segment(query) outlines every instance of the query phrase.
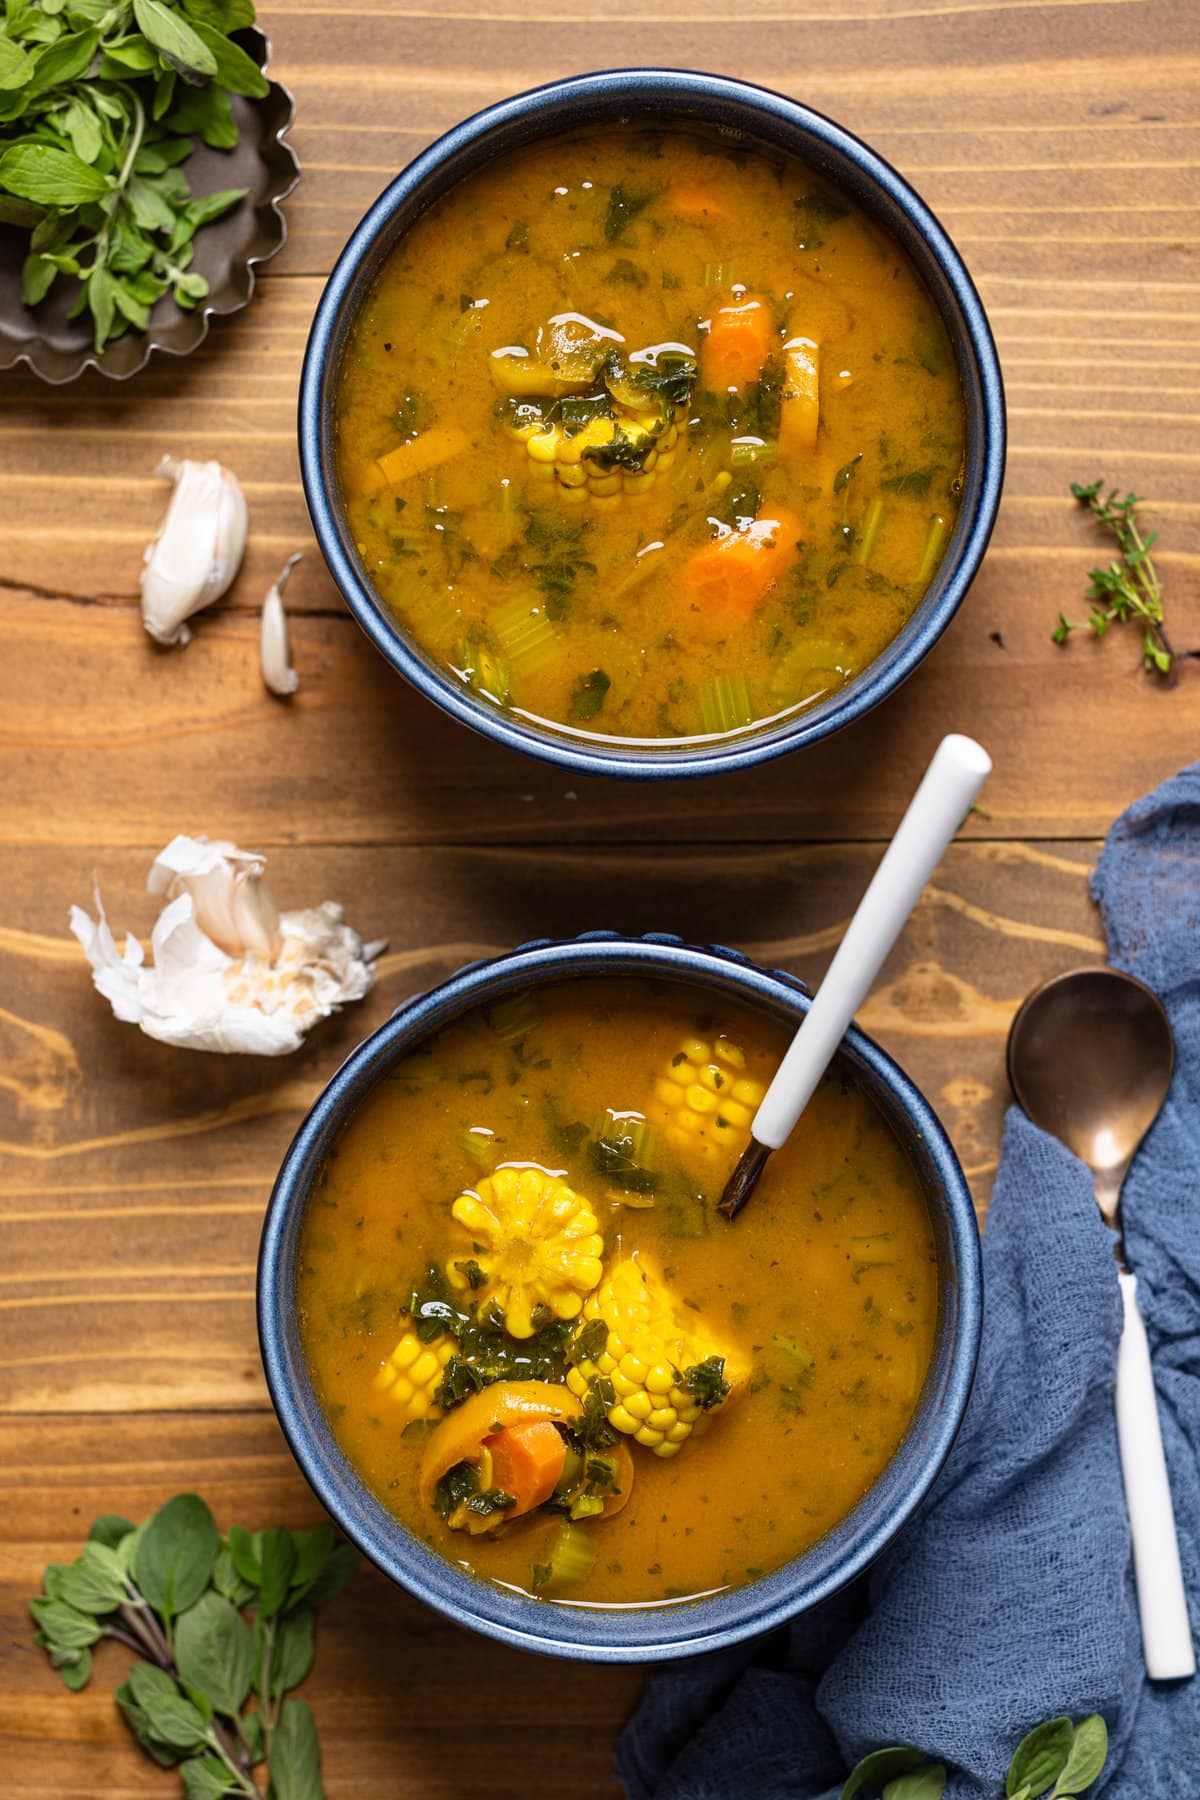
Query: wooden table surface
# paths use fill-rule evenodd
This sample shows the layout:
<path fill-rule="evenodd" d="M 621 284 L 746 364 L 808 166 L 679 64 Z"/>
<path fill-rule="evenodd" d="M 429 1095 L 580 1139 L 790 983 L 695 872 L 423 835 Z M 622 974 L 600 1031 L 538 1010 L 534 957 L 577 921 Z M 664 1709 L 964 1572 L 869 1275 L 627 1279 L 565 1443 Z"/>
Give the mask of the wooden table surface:
<path fill-rule="evenodd" d="M 226 1522 L 311 1524 L 317 1513 L 268 1409 L 252 1318 L 256 1238 L 274 1170 L 302 1113 L 351 1046 L 400 1001 L 470 958 L 538 934 L 672 928 L 817 977 L 923 763 L 946 728 L 971 730 L 994 752 L 996 775 L 905 934 L 862 1019 L 935 1101 L 985 1205 L 1005 1106 L 1003 1039 L 1017 1001 L 1036 980 L 1104 953 L 1086 882 L 1103 833 L 1120 807 L 1198 753 L 1200 663 L 1166 686 L 1142 676 L 1131 637 L 1058 651 L 1048 639 L 1059 606 L 1075 611 L 1098 540 L 1068 498 L 1068 482 L 1100 475 L 1154 497 L 1177 642 L 1200 643 L 1196 143 L 1200 8 L 1161 0 L 742 0 L 732 9 L 668 0 L 281 0 L 264 8 L 278 75 L 296 91 L 304 181 L 288 207 L 290 239 L 253 304 L 182 365 L 160 360 L 133 382 L 49 389 L 22 375 L 3 377 L 0 595 L 3 776 L 0 782 L 0 1172 L 6 1220 L 0 1279 L 0 1631 L 4 1793 L 11 1798 L 169 1795 L 178 1787 L 133 1749 L 111 1703 L 121 1656 L 103 1654 L 87 1693 L 69 1698 L 31 1644 L 25 1605 L 46 1560 L 72 1557 L 92 1516 L 111 1509 L 140 1517 L 177 1489 L 199 1488 Z M 390 674 L 346 614 L 315 552 L 289 587 L 300 694 L 285 708 L 264 695 L 256 668 L 257 605 L 286 553 L 311 546 L 297 474 L 293 413 L 302 345 L 324 274 L 366 204 L 415 152 L 464 114 L 540 80 L 604 65 L 704 67 L 768 82 L 835 116 L 892 160 L 938 211 L 974 272 L 995 328 L 1007 380 L 1012 444 L 1002 516 L 981 577 L 945 640 L 899 697 L 826 747 L 737 779 L 646 788 L 577 780 L 502 752 L 450 724 Z M 641 1681 L 638 1671 L 573 1668 L 494 1649 L 365 1574 L 325 1615 L 310 1696 L 319 1718 L 333 1800 L 523 1795 L 529 1742 L 570 1800 L 614 1794 L 610 1746 Z M 143 886 L 153 852 L 182 829 L 265 850 L 281 904 L 341 898 L 364 935 L 390 938 L 376 990 L 284 1061 L 222 1059 L 165 1049 L 111 1019 L 64 924 L 98 875 L 113 923 L 145 934 L 154 913 Z M 253 533 L 241 579 L 183 653 L 157 653 L 138 622 L 138 561 L 165 502 L 152 466 L 164 451 L 225 459 L 244 479 Z"/>

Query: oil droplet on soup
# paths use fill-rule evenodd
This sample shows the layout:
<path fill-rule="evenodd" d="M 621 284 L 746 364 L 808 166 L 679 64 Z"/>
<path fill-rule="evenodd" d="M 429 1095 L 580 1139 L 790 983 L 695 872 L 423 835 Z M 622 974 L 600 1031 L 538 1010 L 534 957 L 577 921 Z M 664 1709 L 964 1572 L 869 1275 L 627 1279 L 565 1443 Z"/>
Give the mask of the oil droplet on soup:
<path fill-rule="evenodd" d="M 898 246 L 847 197 L 803 165 L 679 133 L 612 129 L 548 141 L 498 159 L 435 203 L 411 228 L 383 267 L 353 328 L 342 364 L 336 422 L 337 460 L 348 520 L 371 586 L 423 649 L 487 702 L 576 735 L 662 743 L 721 736 L 813 706 L 861 674 L 897 634 L 927 590 L 957 517 L 964 456 L 964 410 L 954 359 L 936 307 Z"/>
<path fill-rule="evenodd" d="M 553 1602 L 658 1604 L 740 1585 L 774 1569 L 823 1537 L 863 1498 L 903 1438 L 925 1380 L 936 1328 L 937 1278 L 931 1223 L 915 1171 L 874 1104 L 837 1070 L 826 1078 L 788 1145 L 773 1156 L 751 1207 L 731 1226 L 714 1209 L 786 1041 L 776 1026 L 688 987 L 592 979 L 533 990 L 457 1021 L 389 1071 L 347 1123 L 314 1188 L 303 1225 L 297 1295 L 304 1345 L 320 1403 L 349 1462 L 395 1518 L 461 1569 Z"/>

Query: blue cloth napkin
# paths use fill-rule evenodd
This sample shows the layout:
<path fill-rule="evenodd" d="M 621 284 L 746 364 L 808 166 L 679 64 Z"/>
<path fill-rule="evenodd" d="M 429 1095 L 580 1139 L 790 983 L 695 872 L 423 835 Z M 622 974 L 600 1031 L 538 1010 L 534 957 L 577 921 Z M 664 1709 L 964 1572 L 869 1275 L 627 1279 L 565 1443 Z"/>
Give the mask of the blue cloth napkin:
<path fill-rule="evenodd" d="M 1112 1381 L 1122 1313 L 1110 1237 L 1099 1217 L 1086 1168 L 1012 1109 L 984 1242 L 986 1312 L 978 1379 L 955 1450 L 921 1514 L 857 1586 L 774 1636 L 658 1672 L 618 1743 L 617 1770 L 632 1800 L 826 1800 L 867 1750 L 894 1742 L 924 1748 L 952 1768 L 946 1800 L 996 1800 L 1016 1742 L 1045 1717 L 1102 1712 L 1110 1728 L 1110 1764 L 1092 1792 L 1111 1800 L 1200 1800 L 1200 1681 L 1153 1684 L 1144 1675 L 1114 1421 Z M 1093 881 L 1114 963 L 1138 975 L 1162 997 L 1171 1014 L 1179 1057 L 1168 1101 L 1139 1154 L 1123 1193 L 1127 1246 L 1149 1335 L 1194 1627 L 1200 1624 L 1200 762 L 1130 808 L 1113 828 Z"/>

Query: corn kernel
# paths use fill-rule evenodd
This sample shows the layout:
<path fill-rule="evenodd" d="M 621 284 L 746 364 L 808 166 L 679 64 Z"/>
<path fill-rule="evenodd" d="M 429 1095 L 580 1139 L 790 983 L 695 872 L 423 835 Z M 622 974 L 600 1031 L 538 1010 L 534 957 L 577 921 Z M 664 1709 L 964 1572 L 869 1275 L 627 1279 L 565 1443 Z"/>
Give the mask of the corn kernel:
<path fill-rule="evenodd" d="M 577 462 L 570 465 L 560 462 L 557 466 L 557 479 L 565 487 L 574 489 L 587 487 L 588 479 L 587 470 Z"/>
<path fill-rule="evenodd" d="M 529 437 L 526 443 L 526 448 L 529 456 L 536 463 L 552 465 L 557 461 L 559 433 L 554 432 L 536 434 Z"/>
<path fill-rule="evenodd" d="M 621 1404 L 610 1409 L 608 1415 L 609 1423 L 617 1430 L 628 1435 L 635 1435 L 639 1429 L 639 1423 Z"/>
<path fill-rule="evenodd" d="M 713 1093 L 701 1083 L 695 1083 L 686 1092 L 686 1105 L 692 1111 L 701 1115 L 715 1113 L 717 1109 L 717 1101 Z"/>
<path fill-rule="evenodd" d="M 661 1407 L 650 1411 L 646 1416 L 645 1424 L 665 1433 L 677 1423 L 677 1416 L 674 1407 Z"/>
<path fill-rule="evenodd" d="M 764 1089 L 758 1082 L 748 1079 L 740 1079 L 734 1083 L 730 1091 L 733 1099 L 746 1105 L 757 1108 L 763 1099 Z"/>

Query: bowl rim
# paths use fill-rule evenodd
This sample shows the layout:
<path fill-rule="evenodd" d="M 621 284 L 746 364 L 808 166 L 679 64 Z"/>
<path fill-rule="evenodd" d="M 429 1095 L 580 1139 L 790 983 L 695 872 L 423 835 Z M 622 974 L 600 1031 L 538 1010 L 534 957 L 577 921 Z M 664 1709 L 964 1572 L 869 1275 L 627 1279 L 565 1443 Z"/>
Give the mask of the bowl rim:
<path fill-rule="evenodd" d="M 865 1083 L 922 1174 L 945 1261 L 939 1304 L 939 1336 L 925 1391 L 902 1442 L 858 1506 L 812 1547 L 765 1576 L 709 1599 L 624 1609 L 542 1603 L 466 1574 L 423 1543 L 366 1488 L 332 1436 L 314 1392 L 296 1325 L 293 1282 L 296 1241 L 308 1197 L 325 1156 L 353 1109 L 399 1055 L 465 1012 L 517 988 L 597 975 L 631 975 L 717 989 L 786 1023 L 802 1017 L 812 1000 L 802 981 L 722 946 L 700 947 L 663 932 L 635 938 L 606 930 L 567 940 L 539 939 L 507 954 L 467 964 L 444 982 L 405 1003 L 346 1058 L 301 1124 L 280 1168 L 264 1219 L 257 1273 L 257 1316 L 262 1361 L 273 1408 L 301 1472 L 337 1525 L 387 1578 L 454 1621 L 508 1645 L 572 1659 L 599 1662 L 653 1662 L 727 1646 L 774 1628 L 831 1596 L 870 1565 L 922 1505 L 953 1446 L 973 1385 L 982 1324 L 982 1267 L 979 1235 L 969 1185 L 942 1125 L 913 1082 L 870 1038 L 853 1026 L 839 1052 Z M 874 1496 L 875 1517 L 863 1514 Z"/>
<path fill-rule="evenodd" d="M 797 100 L 736 78 L 694 71 L 648 67 L 596 71 L 546 83 L 490 105 L 451 128 L 410 162 L 383 191 L 356 226 L 324 287 L 312 322 L 301 375 L 298 422 L 302 483 L 315 536 L 332 576 L 355 619 L 383 657 L 421 693 L 453 718 L 491 740 L 577 774 L 636 779 L 695 777 L 747 768 L 820 740 L 869 712 L 907 679 L 944 632 L 973 582 L 994 527 L 1003 482 L 1006 440 L 1005 404 L 999 360 L 982 301 L 950 237 L 925 202 L 886 160 L 844 127 Z M 344 333 L 375 273 L 378 245 L 390 250 L 408 223 L 388 235 L 393 222 L 437 175 L 499 137 L 501 151 L 531 115 L 546 115 L 546 135 L 569 128 L 570 111 L 599 103 L 636 116 L 683 108 L 688 101 L 740 110 L 747 131 L 763 120 L 808 140 L 810 159 L 815 148 L 874 190 L 897 216 L 892 228 L 910 257 L 917 241 L 927 254 L 926 286 L 934 268 L 958 316 L 950 320 L 945 296 L 931 295 L 950 331 L 967 402 L 968 446 L 965 500 L 941 566 L 914 613 L 861 677 L 830 699 L 775 726 L 674 751 L 570 735 L 567 729 L 539 726 L 491 706 L 428 657 L 375 596 L 352 551 L 340 504 L 332 443 L 332 398 Z"/>

